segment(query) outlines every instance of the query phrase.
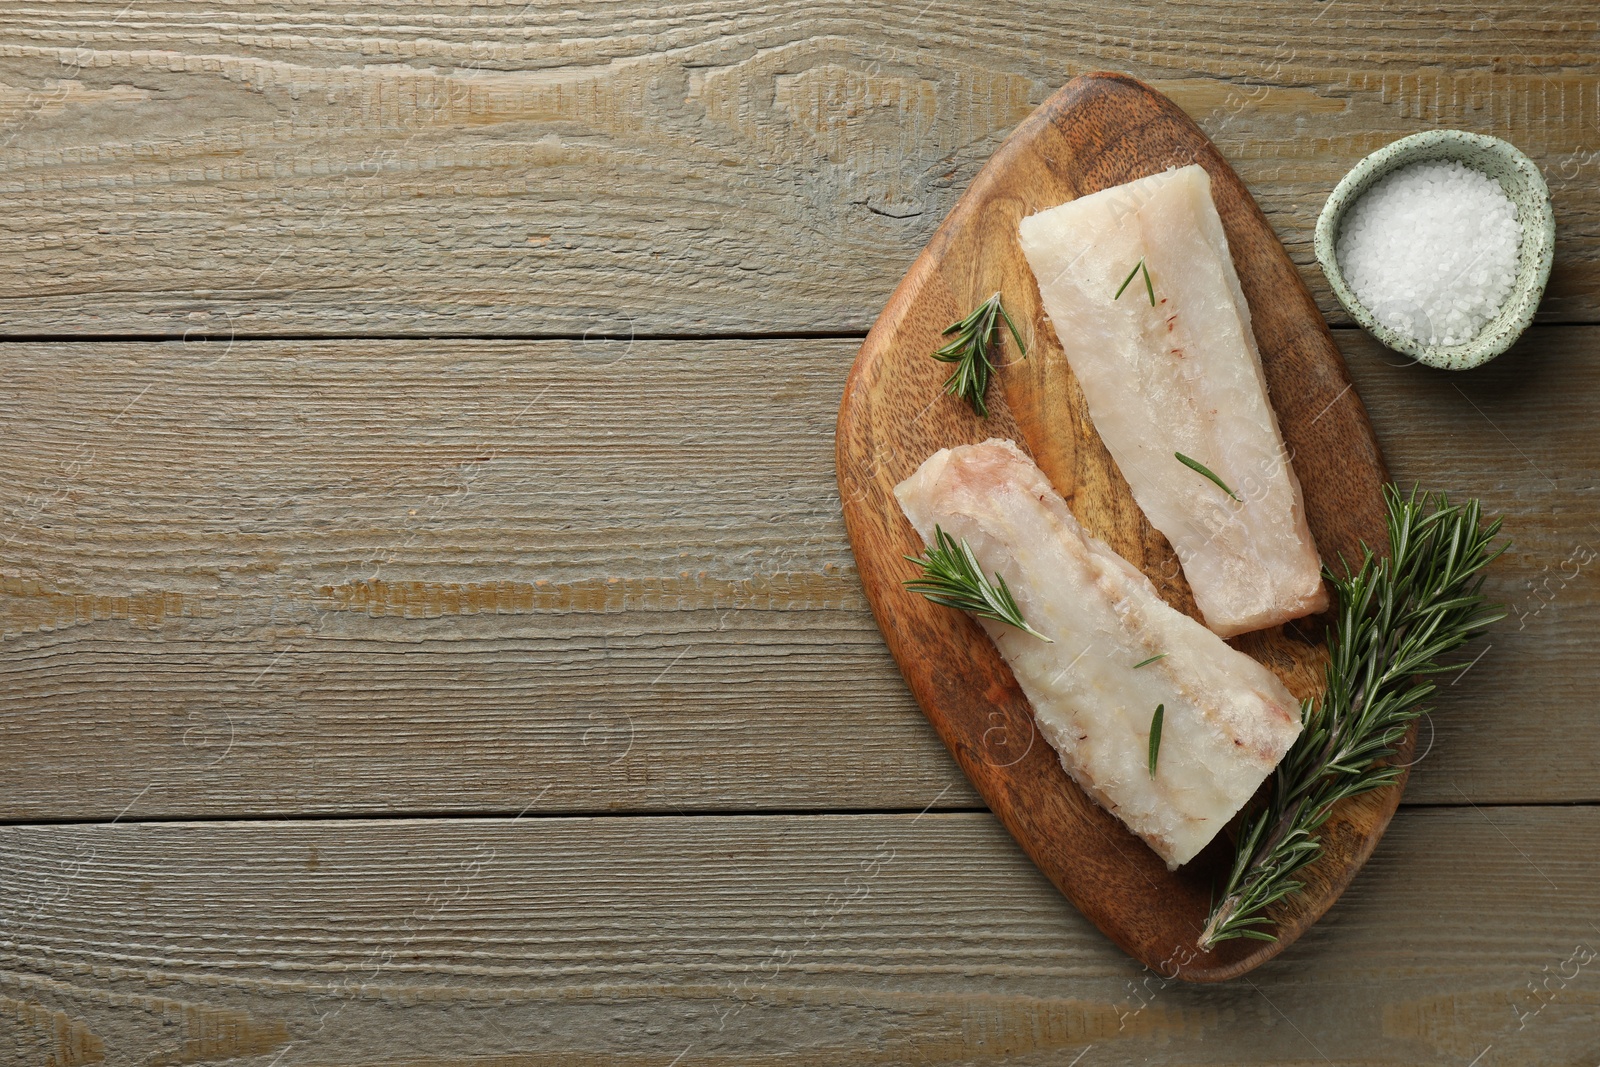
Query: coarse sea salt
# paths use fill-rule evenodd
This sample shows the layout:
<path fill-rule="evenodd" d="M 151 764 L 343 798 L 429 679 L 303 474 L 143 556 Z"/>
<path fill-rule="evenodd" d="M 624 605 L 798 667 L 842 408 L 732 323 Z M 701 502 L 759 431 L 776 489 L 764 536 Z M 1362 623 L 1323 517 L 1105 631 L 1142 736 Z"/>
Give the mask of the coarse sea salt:
<path fill-rule="evenodd" d="M 1335 252 L 1344 281 L 1378 322 L 1412 339 L 1436 346 L 1469 342 L 1501 310 L 1516 277 L 1522 232 L 1515 206 L 1495 179 L 1453 160 L 1410 164 L 1378 181 L 1352 204 L 1342 224 Z"/>

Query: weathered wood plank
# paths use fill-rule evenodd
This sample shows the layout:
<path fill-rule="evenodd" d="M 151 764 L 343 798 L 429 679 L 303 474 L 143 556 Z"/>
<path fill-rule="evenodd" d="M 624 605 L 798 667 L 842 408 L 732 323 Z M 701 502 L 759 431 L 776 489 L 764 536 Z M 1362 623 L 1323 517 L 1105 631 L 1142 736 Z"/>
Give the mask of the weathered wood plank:
<path fill-rule="evenodd" d="M 1600 409 L 1600 332 L 1585 328 L 1535 330 L 1506 355 L 1480 371 L 1462 374 L 1430 370 L 1387 350 L 1353 330 L 1342 337 L 1355 383 L 1371 413 L 1396 482 L 1482 499 L 1487 513 L 1505 515 L 1505 533 L 1515 546 L 1490 572 L 1487 589 L 1511 614 L 1465 653 L 1466 660 L 1481 656 L 1463 676 L 1440 679 L 1441 690 L 1419 738 L 1420 762 L 1412 774 L 1405 798 L 1411 802 L 1600 800 L 1600 775 L 1585 725 L 1596 703 L 1587 661 L 1600 638 L 1600 434 L 1595 431 L 1594 412 Z"/>
<path fill-rule="evenodd" d="M 949 0 L 747 6 L 725 0 L 660 8 L 533 1 L 290 5 L 258 0 L 218 8 L 106 1 L 16 7 L 0 18 L 0 185 L 8 204 L 0 255 L 0 330 L 15 332 L 668 333 L 864 329 L 946 210 L 1002 137 L 1042 99 L 1076 73 L 1124 69 L 1165 90 L 1201 122 L 1253 190 L 1331 314 L 1337 311 L 1309 255 L 1312 220 L 1345 168 L 1378 145 L 1421 128 L 1459 126 L 1509 137 L 1543 166 L 1554 188 L 1561 232 L 1545 317 L 1594 321 L 1600 310 L 1600 30 L 1592 13 L 1536 0 L 1484 5 L 1458 0 L 1400 13 L 1378 0 L 1309 5 L 1300 0 L 1216 0 L 1159 6 L 1018 0 L 986 5 L 982 20 Z"/>
<path fill-rule="evenodd" d="M 0 1043 L 32 1053 L 5 1063 L 183 1064 L 231 1060 L 291 1067 L 391 1062 L 423 1067 L 691 1064 L 977 1063 L 1080 1064 L 1447 1064 L 1590 1063 L 1596 1050 L 1600 812 L 1593 809 L 1459 808 L 1402 810 L 1370 865 L 1322 924 L 1247 980 L 1207 988 L 1170 983 L 1132 963 L 1069 908 L 987 814 L 140 824 L 0 829 Z"/>
<path fill-rule="evenodd" d="M 852 342 L 545 343 L 421 342 L 5 345 L 0 409 L 0 655 L 0 708 L 16 758 L 0 761 L 0 818 L 21 819 L 346 812 L 518 811 L 541 794 L 544 811 L 923 808 L 977 803 L 906 693 L 865 608 L 843 532 L 832 468 L 833 419 Z M 1519 614 L 1496 630 L 1484 659 L 1442 697 L 1434 746 L 1413 775 L 1408 800 L 1454 803 L 1600 799 L 1588 662 L 1600 628 L 1600 590 L 1584 550 L 1598 547 L 1592 500 L 1600 443 L 1585 427 L 1600 403 L 1600 328 L 1550 327 L 1484 370 L 1459 376 L 1386 365 L 1378 348 L 1348 330 L 1339 337 L 1397 478 L 1482 496 L 1519 544 L 1493 578 Z"/>
<path fill-rule="evenodd" d="M 47 816 L 80 787 L 113 815 L 138 798 L 134 813 L 518 810 L 542 790 L 558 809 L 864 806 L 974 800 L 903 690 L 860 594 L 838 512 L 831 455 L 834 409 L 853 343 L 784 344 L 86 345 L 13 349 L 1 409 L 3 469 L 30 473 L 1 490 L 0 615 L 10 723 L 39 742 L 26 764 L 7 764 L 4 813 Z"/>

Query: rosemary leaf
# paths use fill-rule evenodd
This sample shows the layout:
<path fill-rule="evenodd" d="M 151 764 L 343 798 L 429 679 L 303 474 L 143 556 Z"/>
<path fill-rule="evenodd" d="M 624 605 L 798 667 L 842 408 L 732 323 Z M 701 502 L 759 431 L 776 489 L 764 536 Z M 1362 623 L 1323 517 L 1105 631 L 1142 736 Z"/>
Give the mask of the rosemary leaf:
<path fill-rule="evenodd" d="M 1138 669 L 1155 662 L 1169 655 L 1164 652 L 1159 654 L 1152 656 L 1133 665 L 1133 669 Z"/>
<path fill-rule="evenodd" d="M 1122 294 L 1144 266 L 1145 261 L 1142 256 L 1118 288 L 1114 296 L 1114 300 L 1120 299 Z"/>
<path fill-rule="evenodd" d="M 998 290 L 965 317 L 944 330 L 943 335 L 955 337 L 931 355 L 938 361 L 956 364 L 955 369 L 944 384 L 946 393 L 964 398 L 979 417 L 987 417 L 986 394 L 988 383 L 995 366 L 990 357 L 990 351 L 999 340 L 999 322 L 1003 320 L 1024 359 L 1027 349 L 1016 326 L 1002 305 Z"/>
<path fill-rule="evenodd" d="M 1155 777 L 1160 746 L 1164 712 L 1164 704 L 1158 704 L 1153 716 L 1150 728 L 1149 737 L 1148 763 L 1150 777 Z"/>
<path fill-rule="evenodd" d="M 1243 819 L 1235 847 L 1235 859 L 1221 900 L 1214 906 L 1198 943 L 1203 950 L 1231 938 L 1277 939 L 1262 928 L 1274 924 L 1266 909 L 1304 888 L 1296 875 L 1322 853 L 1319 832 L 1339 802 L 1398 781 L 1403 769 L 1387 763 L 1435 687 L 1416 678 L 1448 669 L 1437 662 L 1505 614 L 1482 597 L 1482 571 L 1510 546 L 1491 547 L 1502 521 L 1483 522 L 1478 501 L 1452 506 L 1443 494 L 1402 493 L 1390 484 L 1384 488 L 1388 517 L 1389 555 L 1380 559 L 1365 545 L 1359 565 L 1344 564 L 1345 577 L 1324 570 L 1338 597 L 1338 611 L 1330 638 L 1325 692 L 1320 701 L 1302 704 L 1302 732 L 1277 767 L 1266 804 Z"/>
<path fill-rule="evenodd" d="M 1236 502 L 1243 502 L 1218 476 L 1205 466 L 1197 461 L 1181 453 L 1174 452 L 1175 458 L 1181 463 L 1212 481 Z"/>
<path fill-rule="evenodd" d="M 922 576 L 904 582 L 907 588 L 938 604 L 1009 624 L 1047 642 L 1051 640 L 1028 625 L 1003 577 L 997 573 L 993 584 L 986 579 L 970 547 L 964 539 L 958 542 L 936 525 L 935 543 L 923 558 L 908 556 L 904 558 L 922 567 Z"/>

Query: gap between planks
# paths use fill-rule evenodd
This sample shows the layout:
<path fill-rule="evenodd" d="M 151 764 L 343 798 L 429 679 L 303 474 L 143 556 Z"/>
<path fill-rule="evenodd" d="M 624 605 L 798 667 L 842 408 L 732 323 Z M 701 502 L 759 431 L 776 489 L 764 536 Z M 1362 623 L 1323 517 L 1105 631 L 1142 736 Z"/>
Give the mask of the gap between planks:
<path fill-rule="evenodd" d="M 752 809 L 720 808 L 661 810 L 588 810 L 580 808 L 517 812 L 510 810 L 456 811 L 445 809 L 401 810 L 390 812 L 318 812 L 283 814 L 257 813 L 206 815 L 160 814 L 144 816 L 32 818 L 0 818 L 0 828 L 61 827 L 161 824 L 326 823 L 380 823 L 414 821 L 501 822 L 591 819 L 618 820 L 790 818 L 848 818 L 941 815 L 990 814 L 987 807 L 966 804 L 940 805 L 936 801 L 924 807 Z M 1558 800 L 1479 804 L 1470 800 L 1401 802 L 1403 810 L 1468 809 L 1483 811 L 1600 807 L 1600 800 Z"/>
<path fill-rule="evenodd" d="M 234 343 L 349 341 L 394 342 L 416 341 L 463 342 L 487 341 L 510 342 L 580 342 L 617 341 L 644 342 L 729 341 L 862 341 L 868 335 L 866 330 L 818 330 L 813 331 L 657 332 L 650 333 L 588 332 L 505 333 L 483 332 L 342 333 L 322 332 L 288 333 L 216 333 L 193 331 L 182 334 L 164 333 L 34 333 L 0 334 L 0 345 L 44 343 L 132 343 L 137 344 L 229 342 Z M 1567 328 L 1600 326 L 1600 319 L 1550 321 L 1535 320 L 1534 326 Z M 1356 325 L 1329 323 L 1336 335 L 1364 332 Z"/>

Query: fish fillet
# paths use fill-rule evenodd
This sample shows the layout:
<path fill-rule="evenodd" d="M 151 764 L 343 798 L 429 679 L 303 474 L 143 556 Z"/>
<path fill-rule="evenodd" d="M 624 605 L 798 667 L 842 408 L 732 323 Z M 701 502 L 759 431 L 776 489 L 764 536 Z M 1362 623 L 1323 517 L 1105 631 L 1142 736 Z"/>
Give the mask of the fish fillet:
<path fill-rule="evenodd" d="M 1004 623 L 981 620 L 1032 705 L 1039 730 L 1057 752 L 1067 773 L 1174 868 L 1195 856 L 1241 807 L 1276 765 L 1300 731 L 1299 705 L 1273 673 L 1161 599 L 1148 579 L 1104 543 L 1086 534 L 1038 466 L 1007 440 L 938 451 L 894 490 L 902 508 L 925 542 L 932 542 L 936 526 L 969 544 L 986 575 L 1001 574 L 1029 624 L 1050 639 L 1049 643 Z M 1156 706 L 1165 708 L 1155 776 L 1148 771 L 1148 738 Z"/>
<path fill-rule="evenodd" d="M 1268 395 L 1249 315 L 1203 167 L 1191 165 L 1098 192 L 1025 218 L 1020 223 L 1021 246 L 1038 282 L 1042 301 L 1088 403 L 1091 419 L 1148 519 L 1174 548 L 1207 626 L 1224 637 L 1275 625 L 1328 607 L 1318 552 L 1306 521 L 1302 497 Z M 1210 469 L 1239 500 L 1176 458 L 1179 453 Z M 1149 273 L 1149 289 L 1142 271 L 1114 296 L 1142 259 Z"/>

